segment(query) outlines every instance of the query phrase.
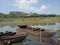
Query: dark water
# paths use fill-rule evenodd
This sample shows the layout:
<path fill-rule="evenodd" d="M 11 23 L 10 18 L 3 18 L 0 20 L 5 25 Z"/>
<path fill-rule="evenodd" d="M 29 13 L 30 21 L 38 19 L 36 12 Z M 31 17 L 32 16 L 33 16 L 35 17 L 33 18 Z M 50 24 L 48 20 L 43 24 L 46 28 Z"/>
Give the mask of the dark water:
<path fill-rule="evenodd" d="M 40 41 L 36 41 L 31 39 L 26 38 L 23 42 L 24 42 L 28 45 L 40 45 Z"/>
<path fill-rule="evenodd" d="M 39 41 L 35 41 L 31 39 L 27 38 L 21 43 L 16 43 L 11 45 L 40 45 L 40 42 Z"/>

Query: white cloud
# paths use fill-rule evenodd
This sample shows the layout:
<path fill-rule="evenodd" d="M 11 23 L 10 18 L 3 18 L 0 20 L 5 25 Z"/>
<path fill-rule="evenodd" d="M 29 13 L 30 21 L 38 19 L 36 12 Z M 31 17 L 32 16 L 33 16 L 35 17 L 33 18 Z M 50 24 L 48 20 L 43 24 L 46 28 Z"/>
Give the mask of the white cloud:
<path fill-rule="evenodd" d="M 49 6 L 43 5 L 39 8 L 37 8 L 31 7 L 31 11 L 37 13 L 45 13 L 43 12 L 47 11 L 48 7 Z"/>
<path fill-rule="evenodd" d="M 40 8 L 40 9 L 42 12 L 47 10 L 48 7 L 46 5 L 42 5 Z"/>
<path fill-rule="evenodd" d="M 39 1 L 37 0 L 26 0 L 28 4 L 29 3 L 37 3 Z"/>
<path fill-rule="evenodd" d="M 31 5 L 37 3 L 39 1 L 37 0 L 15 0 L 15 2 L 17 3 L 13 4 L 19 8 L 26 9 L 30 9 Z"/>
<path fill-rule="evenodd" d="M 40 8 L 36 8 L 32 6 L 37 3 L 38 3 L 38 0 L 15 0 L 15 2 L 14 6 L 15 6 L 21 9 L 28 10 L 32 12 L 38 13 L 43 12 L 47 10 L 47 6 L 46 5 L 42 5 Z"/>

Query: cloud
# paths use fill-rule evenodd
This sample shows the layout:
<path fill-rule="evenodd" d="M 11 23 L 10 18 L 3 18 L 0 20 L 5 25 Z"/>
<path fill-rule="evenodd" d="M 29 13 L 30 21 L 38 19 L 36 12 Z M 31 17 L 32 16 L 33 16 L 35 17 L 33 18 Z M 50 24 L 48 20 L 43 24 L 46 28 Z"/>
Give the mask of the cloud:
<path fill-rule="evenodd" d="M 47 6 L 45 5 L 43 5 L 39 8 L 34 7 L 34 5 L 38 3 L 38 0 L 15 0 L 15 2 L 14 6 L 18 7 L 19 8 L 24 10 L 28 10 L 32 12 L 36 13 L 40 12 L 38 13 L 43 12 L 47 10 Z"/>
<path fill-rule="evenodd" d="M 37 3 L 39 1 L 37 0 L 27 0 L 27 3 Z"/>
<path fill-rule="evenodd" d="M 49 6 L 43 5 L 39 8 L 37 8 L 31 7 L 31 11 L 37 13 L 43 13 L 47 11 L 48 7 Z"/>
<path fill-rule="evenodd" d="M 38 0 L 16 0 L 14 1 L 17 3 L 13 4 L 19 8 L 26 9 L 24 10 L 29 9 L 32 7 L 30 6 L 38 2 Z"/>
<path fill-rule="evenodd" d="M 40 11 L 44 12 L 45 11 L 49 8 L 45 5 L 43 5 L 40 7 Z"/>

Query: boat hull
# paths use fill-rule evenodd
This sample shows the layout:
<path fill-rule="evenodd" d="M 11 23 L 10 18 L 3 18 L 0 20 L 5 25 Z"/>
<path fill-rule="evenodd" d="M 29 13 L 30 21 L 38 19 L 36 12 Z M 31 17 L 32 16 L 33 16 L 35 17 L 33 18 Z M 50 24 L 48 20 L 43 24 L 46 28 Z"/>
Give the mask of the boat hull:
<path fill-rule="evenodd" d="M 27 34 L 17 34 L 15 35 L 11 36 L 13 35 L 6 36 L 2 36 L 0 42 L 4 44 L 2 45 L 6 45 L 16 43 L 21 43 L 27 36 Z"/>

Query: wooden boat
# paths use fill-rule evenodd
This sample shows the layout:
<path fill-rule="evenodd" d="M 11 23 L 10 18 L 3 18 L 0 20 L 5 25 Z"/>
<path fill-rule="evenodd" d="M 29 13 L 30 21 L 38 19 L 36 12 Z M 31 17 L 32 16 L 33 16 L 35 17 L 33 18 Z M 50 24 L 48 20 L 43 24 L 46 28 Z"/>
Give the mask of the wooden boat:
<path fill-rule="evenodd" d="M 12 32 L 6 31 L 5 33 L 1 32 L 0 31 L 0 36 L 4 36 L 15 35 L 16 33 L 17 32 Z"/>
<path fill-rule="evenodd" d="M 17 27 L 25 29 L 27 28 L 27 25 L 17 25 Z"/>
<path fill-rule="evenodd" d="M 42 36 L 45 37 L 51 37 L 56 34 L 54 33 L 56 32 L 46 31 L 40 31 Z"/>
<path fill-rule="evenodd" d="M 35 28 L 25 25 L 17 25 L 17 30 L 21 30 L 22 32 L 22 30 L 30 34 L 35 35 L 40 35 L 40 31 L 41 32 L 43 36 L 48 36 L 52 37 L 55 33 L 56 32 L 52 32 L 45 29 L 37 28 L 39 27 Z"/>
<path fill-rule="evenodd" d="M 55 39 L 54 41 L 51 37 L 56 34 L 54 33 L 56 32 L 52 32 L 48 30 L 39 28 L 38 27 L 36 28 L 31 27 L 26 25 L 22 25 L 21 24 L 22 28 L 19 26 L 21 25 L 17 26 L 17 30 L 21 32 L 21 31 L 34 35 L 38 37 L 39 35 L 40 39 L 38 39 L 42 42 L 47 42 L 53 44 L 51 45 L 55 45 L 56 44 Z"/>
<path fill-rule="evenodd" d="M 0 37 L 0 42 L 4 44 L 2 45 L 6 45 L 14 43 L 22 42 L 27 36 L 27 34 L 14 34 L 16 35 L 12 35 L 6 36 L 7 35 Z"/>

